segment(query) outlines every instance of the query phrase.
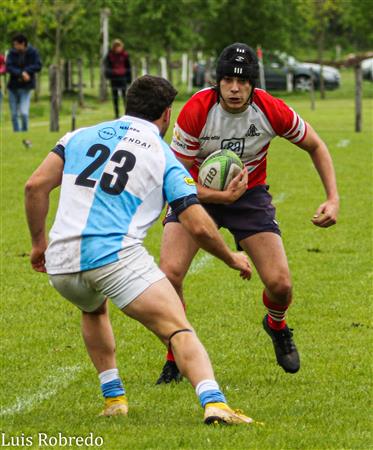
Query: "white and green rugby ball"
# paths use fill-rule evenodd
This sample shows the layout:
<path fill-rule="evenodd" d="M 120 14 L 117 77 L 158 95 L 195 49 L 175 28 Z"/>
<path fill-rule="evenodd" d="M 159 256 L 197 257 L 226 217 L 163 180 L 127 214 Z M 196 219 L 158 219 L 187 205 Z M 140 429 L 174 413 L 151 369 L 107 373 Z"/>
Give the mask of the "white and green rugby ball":
<path fill-rule="evenodd" d="M 222 150 L 215 151 L 204 160 L 199 169 L 199 174 L 198 179 L 199 183 L 208 188 L 221 191 L 225 190 L 234 177 L 238 175 L 243 168 L 243 164 L 239 157 L 232 151 L 225 149 L 220 149 Z"/>

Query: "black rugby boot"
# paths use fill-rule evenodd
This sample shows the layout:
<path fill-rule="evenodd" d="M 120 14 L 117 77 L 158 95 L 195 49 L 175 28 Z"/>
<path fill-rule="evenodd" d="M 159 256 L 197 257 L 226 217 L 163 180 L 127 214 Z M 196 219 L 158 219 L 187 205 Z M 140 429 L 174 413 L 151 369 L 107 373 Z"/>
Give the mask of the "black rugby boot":
<path fill-rule="evenodd" d="M 177 364 L 173 361 L 166 361 L 166 362 L 158 379 L 156 383 L 156 385 L 163 384 L 168 384 L 174 381 L 178 383 L 182 380 L 182 376 L 178 369 Z"/>
<path fill-rule="evenodd" d="M 298 352 L 295 344 L 292 338 L 293 336 L 292 329 L 289 329 L 287 325 L 283 329 L 278 331 L 273 329 L 269 327 L 267 320 L 267 314 L 263 320 L 263 326 L 264 330 L 268 333 L 272 340 L 278 364 L 288 373 L 295 373 L 299 370 L 300 366 L 300 360 Z"/>

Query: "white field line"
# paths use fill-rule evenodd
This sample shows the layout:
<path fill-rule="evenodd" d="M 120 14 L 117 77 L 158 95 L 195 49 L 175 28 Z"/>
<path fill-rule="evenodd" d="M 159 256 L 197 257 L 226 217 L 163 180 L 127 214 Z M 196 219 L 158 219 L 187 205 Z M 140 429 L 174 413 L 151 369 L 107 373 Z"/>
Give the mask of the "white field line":
<path fill-rule="evenodd" d="M 339 148 L 344 148 L 349 146 L 350 142 L 350 140 L 348 139 L 343 139 L 339 141 L 336 146 Z"/>
<path fill-rule="evenodd" d="M 275 196 L 272 201 L 275 204 L 281 203 L 285 200 L 286 196 L 286 193 L 282 192 L 281 193 Z"/>
<path fill-rule="evenodd" d="M 82 370 L 80 366 L 78 365 L 62 368 L 58 368 L 54 374 L 46 378 L 45 382 L 40 385 L 36 393 L 24 393 L 22 396 L 18 397 L 16 401 L 13 405 L 1 410 L 0 416 L 13 415 L 19 413 L 25 413 L 30 411 L 40 403 L 56 394 L 57 392 L 66 388 L 76 377 L 78 373 Z"/>
<path fill-rule="evenodd" d="M 211 254 L 207 253 L 205 253 L 200 259 L 196 260 L 193 261 L 190 270 L 187 272 L 190 274 L 194 274 L 200 271 L 203 267 L 207 265 L 213 257 Z"/>

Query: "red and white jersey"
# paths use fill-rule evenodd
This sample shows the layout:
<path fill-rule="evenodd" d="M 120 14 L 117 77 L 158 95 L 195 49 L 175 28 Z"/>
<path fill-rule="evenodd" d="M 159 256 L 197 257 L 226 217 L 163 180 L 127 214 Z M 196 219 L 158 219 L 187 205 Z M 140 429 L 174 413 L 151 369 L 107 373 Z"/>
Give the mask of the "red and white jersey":
<path fill-rule="evenodd" d="M 205 158 L 215 151 L 223 148 L 231 150 L 239 156 L 247 169 L 249 174 L 248 189 L 260 184 L 266 184 L 266 158 L 269 145 L 272 139 L 277 136 L 281 136 L 298 145 L 306 136 L 307 126 L 303 119 L 292 109 L 286 105 L 283 101 L 272 96 L 262 89 L 255 89 L 252 102 L 244 112 L 233 114 L 225 111 L 218 101 L 218 93 L 212 88 L 206 88 L 193 95 L 184 106 L 179 115 L 174 129 L 171 147 L 177 157 L 190 160 L 194 162 L 191 172 L 193 177 L 197 182 L 199 166 Z"/>

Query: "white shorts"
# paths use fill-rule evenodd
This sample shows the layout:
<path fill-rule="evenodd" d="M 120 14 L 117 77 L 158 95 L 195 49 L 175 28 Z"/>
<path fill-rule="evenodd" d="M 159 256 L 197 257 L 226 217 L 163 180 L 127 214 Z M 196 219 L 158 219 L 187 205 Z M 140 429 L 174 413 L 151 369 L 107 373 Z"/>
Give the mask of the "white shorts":
<path fill-rule="evenodd" d="M 52 285 L 61 295 L 85 312 L 93 312 L 101 306 L 108 296 L 118 308 L 122 309 L 134 300 L 151 285 L 165 277 L 164 273 L 160 270 L 154 261 L 153 257 L 149 255 L 145 248 L 140 245 L 133 248 L 129 249 L 119 261 L 92 270 L 66 274 L 59 274 L 53 275 L 49 274 L 49 278 Z"/>

